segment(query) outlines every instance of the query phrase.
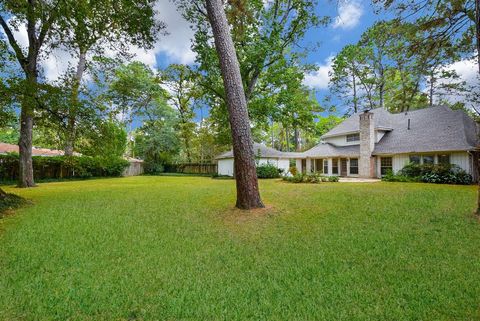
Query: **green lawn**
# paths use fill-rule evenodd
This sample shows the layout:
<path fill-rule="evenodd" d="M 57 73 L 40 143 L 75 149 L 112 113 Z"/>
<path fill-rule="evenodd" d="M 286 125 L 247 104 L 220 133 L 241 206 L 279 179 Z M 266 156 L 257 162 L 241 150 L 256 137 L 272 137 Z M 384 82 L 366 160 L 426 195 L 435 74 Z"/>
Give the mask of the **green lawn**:
<path fill-rule="evenodd" d="M 35 202 L 0 221 L 0 320 L 321 320 L 480 320 L 480 223 L 472 215 L 475 202 L 475 187 L 390 183 L 359 184 L 327 183 L 316 185 L 290 184 L 276 180 L 260 182 L 263 199 L 272 208 L 249 215 L 232 209 L 234 202 L 234 181 L 195 177 L 137 177 L 42 184 L 39 188 L 24 190 L 6 188 Z"/>

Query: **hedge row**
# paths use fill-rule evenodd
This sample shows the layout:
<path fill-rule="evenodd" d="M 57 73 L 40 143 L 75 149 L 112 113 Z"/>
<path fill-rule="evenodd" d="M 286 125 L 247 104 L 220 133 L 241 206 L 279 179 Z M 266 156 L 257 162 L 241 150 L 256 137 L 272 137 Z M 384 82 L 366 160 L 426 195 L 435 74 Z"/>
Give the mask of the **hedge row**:
<path fill-rule="evenodd" d="M 129 164 L 127 160 L 117 157 L 107 158 L 83 156 L 55 156 L 51 157 L 35 156 L 33 158 L 34 177 L 37 179 L 50 179 L 73 178 L 104 177 L 109 177 L 120 176 Z M 18 179 L 18 169 L 19 155 L 13 154 L 0 155 L 0 180 L 5 181 L 12 181 Z"/>
<path fill-rule="evenodd" d="M 406 166 L 396 174 L 393 174 L 390 170 L 383 178 L 384 181 L 397 182 L 420 182 L 442 184 L 453 184 L 466 185 L 471 184 L 473 180 L 472 176 L 456 165 L 446 164 L 417 164 L 411 163 Z"/>

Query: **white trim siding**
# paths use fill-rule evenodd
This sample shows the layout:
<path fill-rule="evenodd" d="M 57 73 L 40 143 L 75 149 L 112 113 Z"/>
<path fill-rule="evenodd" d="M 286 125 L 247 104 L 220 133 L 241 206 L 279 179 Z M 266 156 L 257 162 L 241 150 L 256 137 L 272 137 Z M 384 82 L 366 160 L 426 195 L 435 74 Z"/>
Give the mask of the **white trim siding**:
<path fill-rule="evenodd" d="M 283 170 L 283 174 L 285 174 L 289 171 L 290 165 L 290 159 L 280 158 L 261 158 L 255 161 L 260 165 L 272 164 L 278 168 Z M 218 166 L 217 171 L 218 175 L 234 176 L 234 158 L 227 158 L 225 159 L 219 159 L 217 165 Z"/>
<path fill-rule="evenodd" d="M 438 154 L 450 154 L 450 163 L 458 166 L 464 170 L 471 175 L 475 174 L 473 172 L 470 155 L 466 152 L 432 152 L 430 153 L 419 153 L 403 154 L 385 155 L 381 155 L 377 156 L 377 176 L 380 177 L 380 161 L 381 157 L 392 157 L 392 169 L 394 173 L 398 173 L 405 166 L 410 163 L 410 155 L 417 155 L 421 156 L 421 163 L 423 163 L 422 155 L 434 155 L 434 163 L 438 165 Z"/>

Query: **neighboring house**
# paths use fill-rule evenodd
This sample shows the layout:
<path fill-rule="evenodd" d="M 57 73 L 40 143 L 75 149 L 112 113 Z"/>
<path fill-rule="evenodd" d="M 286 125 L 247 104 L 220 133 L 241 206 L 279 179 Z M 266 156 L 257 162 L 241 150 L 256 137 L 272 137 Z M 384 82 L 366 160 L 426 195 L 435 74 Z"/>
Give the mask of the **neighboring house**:
<path fill-rule="evenodd" d="M 129 161 L 129 165 L 123 172 L 122 176 L 133 176 L 142 175 L 144 172 L 144 161 L 139 159 L 128 157 L 124 158 Z M 49 157 L 58 156 L 64 156 L 64 151 L 60 150 L 56 150 L 43 148 L 33 147 L 32 151 L 32 155 L 35 156 Z M 19 153 L 19 146 L 17 145 L 2 143 L 0 143 L 0 154 Z M 83 155 L 74 151 L 74 156 L 81 156 Z"/>
<path fill-rule="evenodd" d="M 63 156 L 65 151 L 42 148 L 34 147 L 32 149 L 32 155 L 35 156 L 41 156 L 45 157 L 56 156 Z M 0 143 L 0 154 L 17 153 L 18 155 L 19 151 L 19 146 L 17 145 L 10 144 L 4 143 Z M 80 156 L 82 155 L 78 153 L 74 153 L 75 156 Z"/>
<path fill-rule="evenodd" d="M 290 166 L 290 160 L 300 154 L 298 153 L 288 153 L 282 152 L 272 148 L 270 148 L 262 144 L 254 143 L 254 152 L 256 156 L 256 164 L 259 165 L 267 164 L 268 163 L 273 165 L 280 169 L 282 169 L 284 173 L 288 173 Z M 234 164 L 233 151 L 231 150 L 220 155 L 216 157 L 217 163 L 218 164 L 217 171 L 219 175 L 234 176 Z"/>
<path fill-rule="evenodd" d="M 304 172 L 320 172 L 326 175 L 334 175 L 356 177 L 380 177 L 390 170 L 396 173 L 409 163 L 431 164 L 444 163 L 456 164 L 470 174 L 476 178 L 476 165 L 474 161 L 473 153 L 479 150 L 478 131 L 477 124 L 461 110 L 452 110 L 448 107 L 440 106 L 391 115 L 386 109 L 378 109 L 354 114 L 321 137 L 323 141 L 311 149 L 306 151 L 296 158 L 296 166 L 298 171 Z"/>

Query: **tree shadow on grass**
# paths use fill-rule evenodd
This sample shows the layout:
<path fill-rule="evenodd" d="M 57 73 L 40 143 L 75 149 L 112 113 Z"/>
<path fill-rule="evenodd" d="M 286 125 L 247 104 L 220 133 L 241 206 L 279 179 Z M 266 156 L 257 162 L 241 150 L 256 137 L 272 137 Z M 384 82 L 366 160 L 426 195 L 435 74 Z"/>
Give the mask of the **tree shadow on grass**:
<path fill-rule="evenodd" d="M 29 203 L 27 200 L 17 195 L 9 193 L 4 192 L 1 188 L 0 190 L 0 219 L 11 213 L 12 213 L 13 210 L 25 205 Z"/>

